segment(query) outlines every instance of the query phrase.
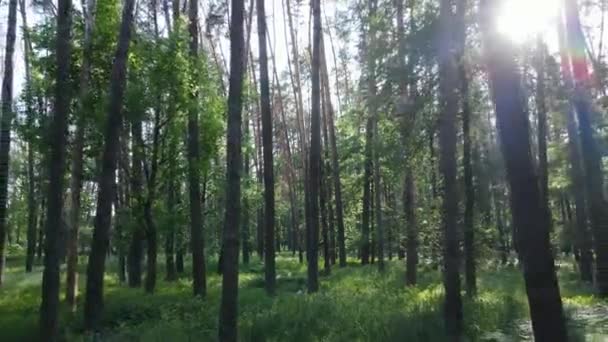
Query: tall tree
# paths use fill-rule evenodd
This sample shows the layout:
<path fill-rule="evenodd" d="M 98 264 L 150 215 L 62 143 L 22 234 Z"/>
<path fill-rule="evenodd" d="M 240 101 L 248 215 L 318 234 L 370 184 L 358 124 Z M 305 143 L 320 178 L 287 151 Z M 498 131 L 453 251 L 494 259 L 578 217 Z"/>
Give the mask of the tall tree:
<path fill-rule="evenodd" d="M 92 33 L 96 0 L 83 0 L 82 7 L 85 27 L 84 46 L 79 85 L 79 100 L 76 112 L 77 121 L 74 142 L 74 146 L 72 152 L 72 163 L 70 179 L 70 198 L 68 224 L 67 259 L 66 284 L 66 299 L 72 310 L 76 310 L 76 299 L 78 291 L 78 274 L 77 270 L 78 260 L 78 242 L 82 184 L 83 178 L 83 174 L 85 126 L 85 109 L 89 94 L 89 88 L 91 68 L 92 40 Z"/>
<path fill-rule="evenodd" d="M 36 226 L 37 214 L 36 191 L 35 158 L 35 145 L 32 138 L 35 119 L 34 96 L 34 88 L 32 74 L 32 55 L 33 51 L 27 17 L 27 12 L 25 0 L 20 0 L 19 4 L 22 22 L 22 27 L 24 46 L 23 52 L 25 69 L 25 81 L 26 123 L 28 139 L 27 144 L 27 166 L 28 188 L 27 200 L 28 204 L 26 262 L 26 272 L 31 272 L 33 268 L 36 244 Z"/>
<path fill-rule="evenodd" d="M 264 173 L 264 215 L 265 237 L 265 251 L 264 255 L 265 269 L 265 287 L 268 294 L 274 294 L 275 290 L 276 275 L 275 264 L 275 210 L 274 187 L 273 150 L 273 134 L 272 111 L 270 104 L 270 97 L 268 69 L 268 61 L 266 39 L 267 30 L 264 3 L 265 0 L 257 0 L 257 6 L 258 45 L 259 51 L 261 102 L 263 153 Z"/>
<path fill-rule="evenodd" d="M 590 282 L 593 280 L 593 263 L 592 242 L 591 233 L 589 229 L 587 210 L 585 196 L 585 185 L 583 165 L 580 146 L 580 138 L 577 132 L 576 112 L 574 108 L 571 104 L 566 110 L 566 114 L 568 141 L 568 151 L 570 163 L 570 168 L 569 173 L 571 180 L 571 187 L 574 194 L 575 214 L 576 220 L 575 243 L 580 255 L 579 266 L 582 280 Z M 567 48 L 563 23 L 558 22 L 558 34 L 562 74 L 564 86 L 569 92 L 573 90 L 573 82 L 570 59 Z"/>
<path fill-rule="evenodd" d="M 442 221 L 444 237 L 444 284 L 446 296 L 445 301 L 445 320 L 448 337 L 453 340 L 460 340 L 462 332 L 462 302 L 460 293 L 459 254 L 458 208 L 459 206 L 456 175 L 457 171 L 456 158 L 457 151 L 456 146 L 457 142 L 456 123 L 458 99 L 458 81 L 457 58 L 454 48 L 454 40 L 452 28 L 455 17 L 451 0 L 441 0 L 440 11 L 439 82 L 439 91 L 441 111 L 439 122 L 440 170 L 443 177 L 443 206 Z"/>
<path fill-rule="evenodd" d="M 486 0 L 482 4 L 482 20 L 483 38 L 488 75 L 497 118 L 496 125 L 500 137 L 502 154 L 504 158 L 511 195 L 511 210 L 513 223 L 517 230 L 517 240 L 522 260 L 525 283 L 535 340 L 540 341 L 567 341 L 567 334 L 561 300 L 549 238 L 549 219 L 541 207 L 541 196 L 530 147 L 529 125 L 518 67 L 514 57 L 515 49 L 507 39 L 498 32 L 491 18 L 495 18 L 496 4 Z"/>
<path fill-rule="evenodd" d="M 126 0 L 123 6 L 121 23 L 115 55 L 110 78 L 110 84 L 107 113 L 107 119 L 104 135 L 104 145 L 98 189 L 96 215 L 94 221 L 93 239 L 88 261 L 84 315 L 85 329 L 90 331 L 99 328 L 100 319 L 103 308 L 103 281 L 105 270 L 105 259 L 108 251 L 112 210 L 112 205 L 115 195 L 115 175 L 120 143 L 120 138 L 123 116 L 123 100 L 125 89 L 128 54 L 132 31 L 134 0 Z"/>
<path fill-rule="evenodd" d="M 198 102 L 198 90 L 196 87 L 191 95 L 191 102 L 190 109 L 188 113 L 188 137 L 187 141 L 188 161 L 188 176 L 190 211 L 190 222 L 192 261 L 193 292 L 195 296 L 206 296 L 206 269 L 204 251 L 204 244 L 202 230 L 202 219 L 199 160 L 200 158 L 198 114 L 198 107 L 194 104 Z M 189 28 L 190 40 L 189 47 L 192 66 L 196 70 L 197 61 L 199 54 L 198 9 L 198 0 L 191 0 L 189 3 Z"/>
<path fill-rule="evenodd" d="M 576 0 L 566 0 L 565 5 L 567 41 L 571 55 L 570 60 L 574 82 L 574 87 L 572 97 L 572 102 L 578 116 L 580 140 L 584 167 L 586 174 L 584 178 L 586 187 L 587 201 L 594 240 L 596 259 L 596 283 L 600 296 L 608 297 L 608 203 L 604 197 L 603 191 L 604 187 L 601 156 L 598 144 L 594 135 L 594 130 L 592 122 L 592 106 L 589 88 L 590 77 L 585 56 L 585 40 L 581 27 Z"/>
<path fill-rule="evenodd" d="M 307 218 L 308 223 L 307 226 L 307 256 L 308 266 L 307 270 L 308 280 L 307 284 L 309 293 L 317 292 L 319 287 L 318 274 L 318 251 L 319 229 L 319 196 L 321 157 L 321 120 L 320 116 L 321 112 L 320 93 L 320 43 L 322 31 L 321 30 L 321 17 L 320 0 L 311 0 L 313 23 L 312 58 L 311 125 L 311 129 L 309 167 L 310 165 L 308 190 L 309 194 L 309 204 L 310 208 Z"/>
<path fill-rule="evenodd" d="M 61 248 L 64 225 L 62 220 L 64 187 L 64 177 L 66 157 L 67 131 L 71 97 L 70 90 L 70 66 L 71 44 L 72 6 L 71 0 L 59 0 L 58 5 L 56 47 L 56 73 L 54 113 L 50 130 L 49 177 L 49 186 L 47 196 L 47 206 L 45 252 L 42 286 L 42 300 L 40 310 L 40 336 L 50 341 L 58 340 L 59 293 L 60 281 L 60 265 L 63 252 Z"/>
<path fill-rule="evenodd" d="M 0 287 L 4 281 L 5 258 L 5 248 L 7 232 L 8 187 L 9 169 L 9 156 L 11 137 L 11 128 L 13 117 L 13 109 L 12 105 L 13 95 L 13 59 L 16 36 L 16 22 L 17 0 L 9 0 L 8 23 L 4 59 L 4 75 L 2 83 L 1 99 L 2 103 L 2 115 L 0 123 Z"/>
<path fill-rule="evenodd" d="M 242 140 L 242 101 L 243 79 L 245 74 L 243 59 L 239 52 L 244 51 L 244 0 L 231 0 L 232 9 L 230 31 L 230 40 L 231 48 L 228 105 L 227 148 L 226 191 L 226 207 L 224 220 L 223 241 L 223 259 L 222 288 L 218 335 L 220 341 L 237 342 L 237 316 L 238 282 L 239 230 L 241 210 L 241 198 Z M 261 40 L 263 45 L 266 40 Z"/>

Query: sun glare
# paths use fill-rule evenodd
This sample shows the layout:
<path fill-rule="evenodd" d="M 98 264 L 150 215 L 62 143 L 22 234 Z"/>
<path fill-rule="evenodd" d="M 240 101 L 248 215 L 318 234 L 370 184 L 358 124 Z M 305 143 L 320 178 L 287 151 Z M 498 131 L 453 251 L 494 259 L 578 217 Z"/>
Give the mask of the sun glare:
<path fill-rule="evenodd" d="M 559 0 L 506 0 L 502 6 L 497 19 L 498 30 L 516 43 L 522 43 L 533 38 L 538 34 L 545 34 L 552 29 L 558 15 L 558 11 L 561 1 Z"/>

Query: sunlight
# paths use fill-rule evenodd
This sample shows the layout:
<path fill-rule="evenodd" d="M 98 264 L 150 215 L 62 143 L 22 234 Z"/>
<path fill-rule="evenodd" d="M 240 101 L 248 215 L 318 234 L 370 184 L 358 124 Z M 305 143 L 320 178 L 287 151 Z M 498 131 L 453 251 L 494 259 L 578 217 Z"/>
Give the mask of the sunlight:
<path fill-rule="evenodd" d="M 538 34 L 545 34 L 550 30 L 558 15 L 558 10 L 561 4 L 561 0 L 509 0 L 504 2 L 500 11 L 497 20 L 498 30 L 507 36 L 514 42 L 519 44 L 534 38 Z"/>

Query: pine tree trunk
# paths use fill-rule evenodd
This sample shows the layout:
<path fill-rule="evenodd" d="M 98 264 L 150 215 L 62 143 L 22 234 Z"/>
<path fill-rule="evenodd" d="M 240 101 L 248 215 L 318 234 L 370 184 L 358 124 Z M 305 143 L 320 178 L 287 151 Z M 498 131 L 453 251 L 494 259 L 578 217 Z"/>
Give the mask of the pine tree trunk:
<path fill-rule="evenodd" d="M 264 0 L 257 0 L 257 12 L 258 34 L 259 39 L 258 46 L 259 50 L 261 102 L 263 159 L 264 169 L 264 217 L 265 239 L 265 251 L 264 256 L 265 268 L 265 286 L 266 292 L 272 296 L 275 292 L 276 273 L 275 266 L 275 214 L 274 183 L 273 150 L 273 126 L 270 102 L 270 92 L 267 49 L 266 38 L 267 31 L 264 4 Z"/>
<path fill-rule="evenodd" d="M 144 201 L 143 196 L 143 165 L 144 153 L 142 123 L 141 118 L 134 118 L 131 124 L 132 140 L 132 156 L 131 179 L 131 214 L 135 223 L 133 226 L 127 259 L 128 267 L 128 285 L 133 288 L 137 287 L 141 287 L 142 279 L 142 267 L 144 251 L 145 225 L 143 210 Z"/>
<path fill-rule="evenodd" d="M 33 137 L 29 136 L 27 140 L 27 208 L 28 212 L 27 217 L 27 233 L 26 264 L 25 266 L 26 272 L 31 272 L 33 268 L 36 244 L 36 224 L 37 216 L 35 166 L 35 155 Z M 32 52 L 32 47 L 27 19 L 27 12 L 25 0 L 20 0 L 19 4 L 22 21 L 22 27 L 24 43 L 24 59 L 26 79 L 25 91 L 26 113 L 26 125 L 30 135 L 34 125 L 35 116 L 34 109 L 34 99 L 30 60 Z"/>
<path fill-rule="evenodd" d="M 443 179 L 443 207 L 442 222 L 444 237 L 444 262 L 445 312 L 444 310 L 447 334 L 451 340 L 461 340 L 463 326 L 462 301 L 460 291 L 460 277 L 459 270 L 460 262 L 458 216 L 458 208 L 459 204 L 456 175 L 457 175 L 456 149 L 457 141 L 456 123 L 458 100 L 458 80 L 457 57 L 454 51 L 454 43 L 452 29 L 455 19 L 450 0 L 442 0 L 440 8 L 440 37 L 441 47 L 439 51 L 439 87 L 441 112 L 439 122 L 440 164 L 440 169 Z"/>
<path fill-rule="evenodd" d="M 11 128 L 13 117 L 13 59 L 16 34 L 16 22 L 17 0 L 9 0 L 8 23 L 4 59 L 4 74 L 1 93 L 2 109 L 0 127 L 0 287 L 4 280 L 5 258 L 5 248 L 7 232 L 8 200 L 7 201 L 8 189 L 9 167 L 10 156 Z"/>
<path fill-rule="evenodd" d="M 319 288 L 318 273 L 318 251 L 319 229 L 319 191 L 321 172 L 321 125 L 320 72 L 320 42 L 322 33 L 321 30 L 321 16 L 320 0 L 312 0 L 311 3 L 314 22 L 313 26 L 312 53 L 312 59 L 311 122 L 310 127 L 311 131 L 310 146 L 308 190 L 309 197 L 309 208 L 307 218 L 307 256 L 308 266 L 307 270 L 308 280 L 308 292 L 311 293 L 317 292 Z"/>
<path fill-rule="evenodd" d="M 243 31 L 244 13 L 244 0 L 232 0 L 232 7 L 230 35 L 231 50 L 229 92 L 228 99 L 227 156 L 226 177 L 227 181 L 226 192 L 226 206 L 223 235 L 223 270 L 221 302 L 219 324 L 219 341 L 237 342 L 237 315 L 238 281 L 239 231 L 241 208 L 241 169 L 243 165 L 241 147 L 242 131 L 242 96 L 243 80 L 245 72 L 242 58 L 238 52 L 244 50 L 244 35 Z M 266 41 L 261 39 L 262 44 Z"/>
<path fill-rule="evenodd" d="M 202 219 L 199 159 L 200 161 L 198 106 L 192 105 L 188 114 L 188 137 L 187 141 L 188 163 L 188 178 L 190 210 L 190 220 L 192 263 L 193 289 L 194 296 L 206 296 L 206 270 L 204 250 L 204 243 L 202 229 Z M 198 6 L 198 0 L 190 0 L 189 5 L 189 18 L 190 50 L 191 66 L 196 73 L 196 62 L 199 57 Z M 198 102 L 198 91 L 191 96 L 193 101 Z"/>
<path fill-rule="evenodd" d="M 489 18 L 494 18 L 496 9 L 486 1 L 482 10 L 484 40 L 487 69 L 497 117 L 496 124 L 500 137 L 502 152 L 507 172 L 507 178 L 510 188 L 513 225 L 517 227 L 518 241 L 522 259 L 525 283 L 535 340 L 540 341 L 567 341 L 567 334 L 562 305 L 549 238 L 549 219 L 541 205 L 541 196 L 530 147 L 529 126 L 518 67 L 514 57 L 515 49 L 505 38 L 496 32 L 495 23 Z"/>
<path fill-rule="evenodd" d="M 49 341 L 55 341 L 59 339 L 59 301 L 60 279 L 60 265 L 63 253 L 62 248 L 63 243 L 62 239 L 64 226 L 62 218 L 63 209 L 64 179 L 66 156 L 68 118 L 70 107 L 70 94 L 66 89 L 70 88 L 69 81 L 71 42 L 72 6 L 71 0 L 59 0 L 58 5 L 56 47 L 56 61 L 57 69 L 55 89 L 54 115 L 50 129 L 49 180 L 47 207 L 46 233 L 44 267 L 42 283 L 42 302 L 40 308 L 40 336 Z M 11 49 L 7 48 L 7 57 L 12 59 L 15 31 L 14 24 L 9 24 L 9 35 L 12 35 Z M 16 13 L 16 0 L 11 0 L 9 7 L 9 23 L 15 20 Z M 3 86 L 3 119 L 10 111 L 10 107 L 4 99 L 6 82 Z M 2 125 L 2 140 L 6 139 L 4 134 L 6 129 L 10 130 L 10 124 L 5 130 L 3 120 Z M 12 68 L 12 62 L 5 63 L 5 68 Z M 12 75 L 5 75 L 5 83 L 7 78 L 12 83 Z M 0 155 L 0 168 L 4 160 Z M 4 146 L 4 142 L 0 142 L 0 144 Z M 10 94 L 10 89 L 6 92 Z"/>
<path fill-rule="evenodd" d="M 80 86 L 79 103 L 77 115 L 76 129 L 72 154 L 72 165 L 70 179 L 70 190 L 69 221 L 68 226 L 69 230 L 67 246 L 66 298 L 66 299 L 73 312 L 76 308 L 76 300 L 78 292 L 78 275 L 77 271 L 78 261 L 78 243 L 80 210 L 81 194 L 83 174 L 83 156 L 85 129 L 85 106 L 88 96 L 91 62 L 93 18 L 95 7 L 95 0 L 83 0 L 83 13 L 85 24 L 85 32 L 83 58 L 83 63 L 80 76 Z"/>
<path fill-rule="evenodd" d="M 112 210 L 112 203 L 115 189 L 114 184 L 123 114 L 122 107 L 125 87 L 128 51 L 131 37 L 133 18 L 134 0 L 127 0 L 123 6 L 122 18 L 116 51 L 110 79 L 110 87 L 107 114 L 107 121 L 104 139 L 104 147 L 102 159 L 102 167 L 99 179 L 96 216 L 95 217 L 92 244 L 88 262 L 85 304 L 84 314 L 85 318 L 85 329 L 89 331 L 98 329 L 103 308 L 103 281 L 105 270 L 105 259 L 108 251 Z"/>

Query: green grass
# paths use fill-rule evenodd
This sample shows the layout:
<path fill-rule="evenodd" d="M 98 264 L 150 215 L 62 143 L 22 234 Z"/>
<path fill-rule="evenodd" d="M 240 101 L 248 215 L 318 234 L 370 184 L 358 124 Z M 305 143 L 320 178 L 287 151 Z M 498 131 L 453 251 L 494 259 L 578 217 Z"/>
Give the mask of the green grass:
<path fill-rule="evenodd" d="M 263 265 L 255 257 L 249 266 L 241 266 L 239 298 L 239 338 L 245 341 L 444 341 L 442 314 L 443 289 L 439 271 L 421 267 L 418 287 L 404 288 L 404 264 L 398 261 L 390 262 L 386 275 L 379 275 L 374 265 L 363 267 L 353 263 L 344 269 L 333 268 L 331 276 L 321 276 L 321 291 L 313 295 L 306 294 L 306 268 L 295 259 L 280 255 L 277 260 L 277 296 L 266 297 L 263 287 Z M 159 279 L 157 291 L 152 295 L 145 294 L 142 289 L 131 289 L 119 283 L 111 271 L 105 282 L 105 306 L 102 331 L 95 336 L 85 336 L 82 332 L 82 312 L 71 313 L 62 307 L 61 316 L 61 331 L 64 338 L 70 341 L 209 341 L 216 340 L 221 278 L 214 273 L 208 273 L 208 296 L 204 299 L 192 298 L 190 279 L 185 276 L 172 284 Z M 480 272 L 478 297 L 464 300 L 465 333 L 469 341 L 516 341 L 530 339 L 527 305 L 521 273 L 517 268 L 484 269 Z M 27 341 L 36 339 L 38 312 L 40 297 L 40 266 L 31 274 L 24 274 L 21 259 L 9 263 L 5 286 L 0 291 L 0 329 L 3 341 Z M 579 283 L 573 269 L 568 264 L 559 268 L 560 283 L 573 341 L 608 341 L 608 303 L 593 296 L 590 288 Z M 84 289 L 83 276 L 79 288 Z M 209 265 L 209 270 L 215 270 L 214 265 Z"/>

